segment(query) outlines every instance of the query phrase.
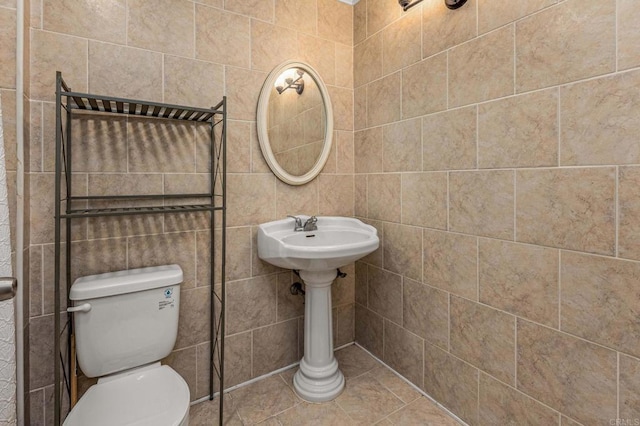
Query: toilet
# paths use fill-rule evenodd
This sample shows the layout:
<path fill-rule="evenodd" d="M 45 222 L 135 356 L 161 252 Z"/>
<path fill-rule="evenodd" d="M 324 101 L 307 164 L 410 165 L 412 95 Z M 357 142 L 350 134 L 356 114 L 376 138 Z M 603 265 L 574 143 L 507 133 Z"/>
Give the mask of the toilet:
<path fill-rule="evenodd" d="M 70 290 L 70 299 L 74 305 L 67 310 L 73 313 L 78 365 L 87 377 L 98 377 L 98 383 L 90 387 L 73 408 L 64 422 L 64 426 L 122 426 L 126 425 L 147 426 L 188 426 L 190 396 L 188 386 L 182 377 L 168 366 L 160 364 L 160 360 L 171 353 L 177 338 L 180 297 L 180 285 L 183 280 L 183 273 L 179 265 L 164 265 L 102 274 L 77 278 Z"/>

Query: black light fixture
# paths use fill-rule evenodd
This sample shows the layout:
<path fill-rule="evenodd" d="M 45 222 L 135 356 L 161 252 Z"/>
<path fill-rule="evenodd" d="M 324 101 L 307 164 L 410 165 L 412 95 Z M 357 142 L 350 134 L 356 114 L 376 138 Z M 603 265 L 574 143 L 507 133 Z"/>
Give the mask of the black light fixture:
<path fill-rule="evenodd" d="M 399 4 L 403 9 L 405 11 L 422 2 L 424 0 L 398 0 Z M 450 9 L 457 9 L 461 7 L 465 4 L 467 0 L 444 0 L 446 7 Z"/>
<path fill-rule="evenodd" d="M 299 96 L 303 93 L 304 89 L 304 71 L 299 69 L 295 69 L 295 73 L 290 76 L 286 76 L 285 74 L 293 70 L 288 70 L 280 77 L 276 83 L 276 89 L 279 95 L 288 89 L 295 89 Z M 282 77 L 284 81 L 281 82 Z"/>

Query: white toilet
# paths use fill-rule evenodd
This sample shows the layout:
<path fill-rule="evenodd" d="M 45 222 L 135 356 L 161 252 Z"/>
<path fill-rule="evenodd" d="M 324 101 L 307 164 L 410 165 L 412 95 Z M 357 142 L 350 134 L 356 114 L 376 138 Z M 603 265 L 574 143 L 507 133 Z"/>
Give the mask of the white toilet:
<path fill-rule="evenodd" d="M 181 376 L 168 366 L 162 366 L 159 361 L 171 353 L 177 338 L 180 296 L 180 285 L 183 280 L 183 272 L 177 264 L 113 272 L 83 277 L 76 280 L 69 291 L 74 306 L 68 310 L 74 313 L 77 358 L 80 367 L 87 377 L 99 377 L 97 384 L 91 386 L 74 407 L 64 422 L 65 426 L 122 426 L 126 425 L 147 426 L 188 426 L 190 394 L 186 383 Z"/>

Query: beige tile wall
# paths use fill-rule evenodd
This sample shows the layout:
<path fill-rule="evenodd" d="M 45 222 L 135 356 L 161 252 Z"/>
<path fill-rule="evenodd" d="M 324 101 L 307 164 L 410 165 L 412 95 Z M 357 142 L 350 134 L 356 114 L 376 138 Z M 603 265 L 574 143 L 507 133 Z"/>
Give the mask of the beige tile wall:
<path fill-rule="evenodd" d="M 352 8 L 334 0 L 186 1 L 34 1 L 31 6 L 30 123 L 29 176 L 30 241 L 31 407 L 35 423 L 51 417 L 52 235 L 53 72 L 58 68 L 75 89 L 208 107 L 224 93 L 229 97 L 229 145 L 228 376 L 233 385 L 294 361 L 300 354 L 301 303 L 287 291 L 294 277 L 257 259 L 255 224 L 293 213 L 357 215 L 379 228 L 383 247 L 350 269 L 350 278 L 336 284 L 334 318 L 336 345 L 356 339 L 469 423 L 590 424 L 640 417 L 637 394 L 640 388 L 636 280 L 640 249 L 635 242 L 640 214 L 637 186 L 640 67 L 638 14 L 634 0 L 528 0 L 521 2 L 469 0 L 461 10 L 448 11 L 439 0 L 427 0 L 407 14 L 401 12 L 395 0 L 362 0 Z M 176 351 L 166 360 L 187 379 L 194 397 L 205 395 L 208 375 L 206 317 L 208 231 L 206 217 L 194 215 L 183 217 L 152 217 L 87 221 L 74 227 L 74 275 L 163 261 L 180 261 L 185 271 L 182 323 Z M 273 65 L 293 57 L 308 60 L 328 83 L 336 116 L 335 148 L 321 178 L 297 189 L 274 179 L 260 153 L 255 130 L 255 108 L 260 85 Z M 115 190 L 177 191 L 202 179 L 204 143 L 201 130 L 175 125 L 152 129 L 133 120 L 113 122 L 92 118 L 78 126 L 87 148 L 79 157 L 81 173 L 75 187 L 92 194 Z M 14 3 L 8 0 L 0 8 L 10 30 Z M 15 87 L 2 85 L 6 135 L 8 129 L 5 98 L 15 95 Z M 105 146 L 105 132 L 120 136 Z"/>
<path fill-rule="evenodd" d="M 53 232 L 54 76 L 59 69 L 72 89 L 110 95 L 209 107 L 228 95 L 228 156 L 227 323 L 226 386 L 234 385 L 293 363 L 301 357 L 303 299 L 288 292 L 294 276 L 257 259 L 256 224 L 292 214 L 354 215 L 353 94 L 353 8 L 336 0 L 189 1 L 185 0 L 34 0 L 31 8 L 30 153 L 31 226 L 29 267 L 31 302 L 30 376 L 32 424 L 48 423 L 52 417 L 53 349 Z M 180 263 L 185 273 L 178 340 L 173 353 L 165 361 L 185 377 L 194 400 L 208 393 L 208 363 L 209 225 L 207 216 L 194 214 L 179 216 L 150 216 L 85 220 L 74 223 L 73 276 L 172 262 Z M 122 118 L 114 120 L 93 116 L 75 121 L 74 141 L 77 145 L 75 190 L 83 194 L 130 193 L 163 193 L 208 189 L 206 128 Z M 305 58 L 327 82 L 335 111 L 335 145 L 322 176 L 306 185 L 296 188 L 279 183 L 262 158 L 256 134 L 255 115 L 259 91 L 268 72 L 283 60 Z M 354 316 L 355 272 L 353 266 L 346 269 L 350 276 L 334 285 L 335 344 L 340 345 L 354 341 Z M 91 381 L 81 380 L 81 390 Z M 6 10 L 0 6 L 0 21 Z"/>
<path fill-rule="evenodd" d="M 616 419 L 639 419 L 640 341 L 638 282 L 640 275 L 640 174 L 638 166 L 640 155 L 640 13 L 635 0 L 470 0 L 459 10 L 449 11 L 442 0 L 426 0 L 406 14 L 401 12 L 396 0 L 359 0 L 354 9 L 354 90 L 355 214 L 380 229 L 382 248 L 356 264 L 356 340 L 470 424 L 614 424 Z"/>

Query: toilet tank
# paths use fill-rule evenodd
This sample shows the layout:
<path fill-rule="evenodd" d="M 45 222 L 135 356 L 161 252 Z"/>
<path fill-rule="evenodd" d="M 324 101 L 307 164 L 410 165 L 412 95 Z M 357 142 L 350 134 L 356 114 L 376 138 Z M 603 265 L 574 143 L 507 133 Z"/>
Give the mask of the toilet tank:
<path fill-rule="evenodd" d="M 74 326 L 78 364 L 87 377 L 98 377 L 157 361 L 169 355 L 173 348 L 177 337 L 180 299 L 179 285 L 183 282 L 183 272 L 177 264 L 127 270 L 82 277 L 76 280 L 70 290 L 70 299 L 77 310 L 74 314 Z"/>

